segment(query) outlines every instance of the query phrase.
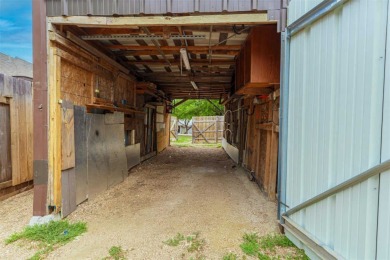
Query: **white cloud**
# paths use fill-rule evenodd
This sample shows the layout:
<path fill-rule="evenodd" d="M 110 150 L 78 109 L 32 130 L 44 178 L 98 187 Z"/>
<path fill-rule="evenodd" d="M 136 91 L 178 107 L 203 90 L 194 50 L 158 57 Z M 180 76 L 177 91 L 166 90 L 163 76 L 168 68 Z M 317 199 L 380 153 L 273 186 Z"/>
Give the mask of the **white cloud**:
<path fill-rule="evenodd" d="M 15 44 L 7 43 L 0 43 L 0 48 L 9 49 L 32 49 L 32 45 L 27 43 L 13 43 Z"/>
<path fill-rule="evenodd" d="M 0 29 L 2 27 L 6 27 L 13 26 L 13 23 L 7 20 L 1 19 L 0 20 Z"/>
<path fill-rule="evenodd" d="M 7 32 L 21 29 L 21 27 L 17 26 L 12 22 L 8 20 L 2 19 L 0 19 L 0 32 Z"/>
<path fill-rule="evenodd" d="M 0 0 L 0 13 L 3 12 L 7 12 L 18 9 L 22 9 L 26 7 L 27 6 L 31 6 L 32 1 L 36 1 L 34 0 Z"/>

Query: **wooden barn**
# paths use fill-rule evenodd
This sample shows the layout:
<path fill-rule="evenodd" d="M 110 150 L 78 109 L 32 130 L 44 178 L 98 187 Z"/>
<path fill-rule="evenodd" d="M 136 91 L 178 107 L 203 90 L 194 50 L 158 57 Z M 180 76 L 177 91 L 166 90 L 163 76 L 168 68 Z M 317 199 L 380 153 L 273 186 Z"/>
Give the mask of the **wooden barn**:
<path fill-rule="evenodd" d="M 1 131 L 8 131 L 9 138 L 1 149 L 12 157 L 12 174 L 7 166 L 1 176 L 1 185 L 20 185 L 29 181 L 31 164 L 18 167 L 13 164 L 16 156 L 28 158 L 27 142 L 33 139 L 34 215 L 60 214 L 63 218 L 76 209 L 77 205 L 120 183 L 127 177 L 129 168 L 163 151 L 169 144 L 172 101 L 176 99 L 217 99 L 225 106 L 222 145 L 227 154 L 254 179 L 270 200 L 277 201 L 280 223 L 289 238 L 313 259 L 389 259 L 390 219 L 389 201 L 390 171 L 390 63 L 389 0 L 349 0 L 126 0 L 99 1 L 89 0 L 37 0 L 33 2 L 34 40 L 34 91 L 32 109 L 26 109 L 32 103 L 18 95 L 31 90 L 21 89 L 18 78 L 1 98 L 1 113 L 18 113 L 21 117 L 1 125 Z M 33 111 L 33 138 L 29 138 L 30 129 L 13 132 L 13 125 L 26 126 L 31 117 L 23 117 Z M 14 145 L 23 155 L 12 156 Z"/>

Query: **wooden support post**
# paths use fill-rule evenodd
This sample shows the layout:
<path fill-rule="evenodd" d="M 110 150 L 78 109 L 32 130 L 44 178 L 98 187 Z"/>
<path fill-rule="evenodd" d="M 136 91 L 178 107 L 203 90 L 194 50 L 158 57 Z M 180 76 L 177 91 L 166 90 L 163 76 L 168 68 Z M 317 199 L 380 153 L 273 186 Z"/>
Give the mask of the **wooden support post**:
<path fill-rule="evenodd" d="M 278 147 L 279 139 L 278 128 L 276 127 L 272 127 L 271 136 L 270 162 L 270 169 L 269 167 L 270 175 L 268 189 L 268 194 L 269 198 L 273 200 L 276 199 L 276 184 L 277 180 L 278 164 Z M 278 111 L 274 109 L 275 103 L 276 103 L 274 98 L 270 103 L 270 121 L 271 119 L 274 125 L 275 116 L 277 119 L 278 115 Z"/>
<path fill-rule="evenodd" d="M 15 186 L 21 183 L 20 180 L 20 173 L 19 154 L 20 156 L 19 150 L 19 146 L 18 142 L 19 140 L 18 136 L 19 122 L 18 110 L 17 103 L 10 99 L 9 101 L 10 107 L 10 118 L 11 140 L 11 152 L 12 174 L 12 185 Z"/>
<path fill-rule="evenodd" d="M 215 121 L 216 119 L 215 126 L 216 124 L 215 131 L 215 143 L 218 143 L 218 117 L 216 117 Z"/>
<path fill-rule="evenodd" d="M 34 86 L 33 105 L 33 157 L 34 179 L 34 191 L 33 214 L 35 216 L 42 216 L 47 214 L 47 195 L 48 173 L 48 102 L 47 79 L 47 45 L 46 10 L 46 2 L 43 0 L 32 1 L 33 5 L 33 48 L 33 81 Z"/>
<path fill-rule="evenodd" d="M 269 167 L 270 175 L 268 189 L 268 194 L 269 198 L 273 200 L 276 199 L 276 186 L 277 176 L 278 156 L 278 143 L 279 137 L 277 132 L 272 131 L 271 134 L 270 164 L 270 169 Z"/>
<path fill-rule="evenodd" d="M 55 213 L 58 213 L 61 209 L 61 134 L 62 120 L 61 115 L 60 96 L 61 74 L 61 58 L 55 54 L 54 47 L 50 47 L 49 52 L 49 103 L 49 138 L 48 142 L 49 146 L 48 157 L 48 170 L 49 174 L 48 189 L 48 195 L 50 206 L 54 206 Z"/>

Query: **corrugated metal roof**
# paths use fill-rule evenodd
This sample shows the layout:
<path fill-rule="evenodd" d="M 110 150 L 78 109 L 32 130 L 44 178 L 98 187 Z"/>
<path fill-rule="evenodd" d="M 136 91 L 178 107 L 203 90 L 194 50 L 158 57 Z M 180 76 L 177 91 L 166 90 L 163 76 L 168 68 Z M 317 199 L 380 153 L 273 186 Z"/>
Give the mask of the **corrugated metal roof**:
<path fill-rule="evenodd" d="M 278 31 L 283 31 L 285 27 L 287 18 L 287 0 L 46 0 L 46 13 L 48 17 L 61 16 L 117 16 L 157 15 L 178 14 L 195 14 L 235 13 L 240 12 L 252 13 L 259 12 L 267 13 L 269 21 L 278 21 Z"/>
<path fill-rule="evenodd" d="M 385 44 L 386 38 L 387 0 L 352 0 L 323 18 L 308 28 L 293 36 L 291 40 L 288 129 L 287 196 L 287 205 L 291 208 L 309 199 L 381 162 L 382 109 L 383 101 Z M 376 259 L 379 175 L 294 214 L 290 217 L 310 234 L 314 236 L 322 245 L 331 249 L 346 259 Z M 305 1 L 299 0 L 292 0 L 288 9 L 290 24 L 321 1 L 315 0 Z M 384 215 L 387 222 L 384 238 L 387 243 L 385 247 L 378 248 L 378 257 L 381 250 L 388 250 L 389 232 L 388 191 L 383 202 L 388 204 Z M 390 180 L 383 188 L 389 189 Z M 389 259 L 388 254 L 380 259 Z M 387 205 L 379 205 L 380 210 Z"/>
<path fill-rule="evenodd" d="M 205 13 L 234 12 L 247 12 L 258 11 L 277 10 L 282 9 L 282 5 L 283 1 L 277 0 L 47 0 L 47 15 L 51 16 L 70 15 L 68 16 L 81 15 L 130 15 L 147 14 L 186 13 L 192 13 L 196 12 Z"/>

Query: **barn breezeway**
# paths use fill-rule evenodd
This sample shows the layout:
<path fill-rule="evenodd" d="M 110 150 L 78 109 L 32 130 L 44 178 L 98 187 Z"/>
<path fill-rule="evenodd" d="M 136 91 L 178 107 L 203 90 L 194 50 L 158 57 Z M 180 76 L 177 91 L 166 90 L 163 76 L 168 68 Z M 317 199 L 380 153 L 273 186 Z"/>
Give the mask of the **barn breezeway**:
<path fill-rule="evenodd" d="M 206 242 L 203 254 L 209 259 L 219 259 L 228 252 L 240 253 L 239 245 L 245 232 L 258 232 L 260 236 L 278 231 L 276 212 L 277 204 L 267 199 L 259 189 L 255 182 L 250 181 L 247 174 L 232 161 L 221 148 L 195 148 L 170 146 L 165 151 L 131 170 L 128 178 L 123 182 L 101 194 L 93 200 L 81 204 L 68 218 L 71 222 L 80 221 L 87 222 L 88 232 L 72 242 L 58 249 L 49 255 L 49 259 L 99 259 L 105 256 L 111 246 L 118 245 L 127 250 L 127 259 L 168 259 L 181 257 L 184 252 L 188 259 L 191 255 L 180 247 L 169 247 L 162 242 L 180 233 L 185 235 L 199 232 Z M 28 221 L 31 210 L 32 192 L 11 198 L 9 202 L 0 204 L 0 212 L 3 217 L 0 223 L 2 227 L 1 240 L 22 228 L 24 224 L 20 219 Z M 31 250 L 13 244 L 1 249 L 7 259 L 31 255 Z M 26 200 L 25 207 L 30 208 L 17 211 L 12 208 L 22 204 Z"/>

